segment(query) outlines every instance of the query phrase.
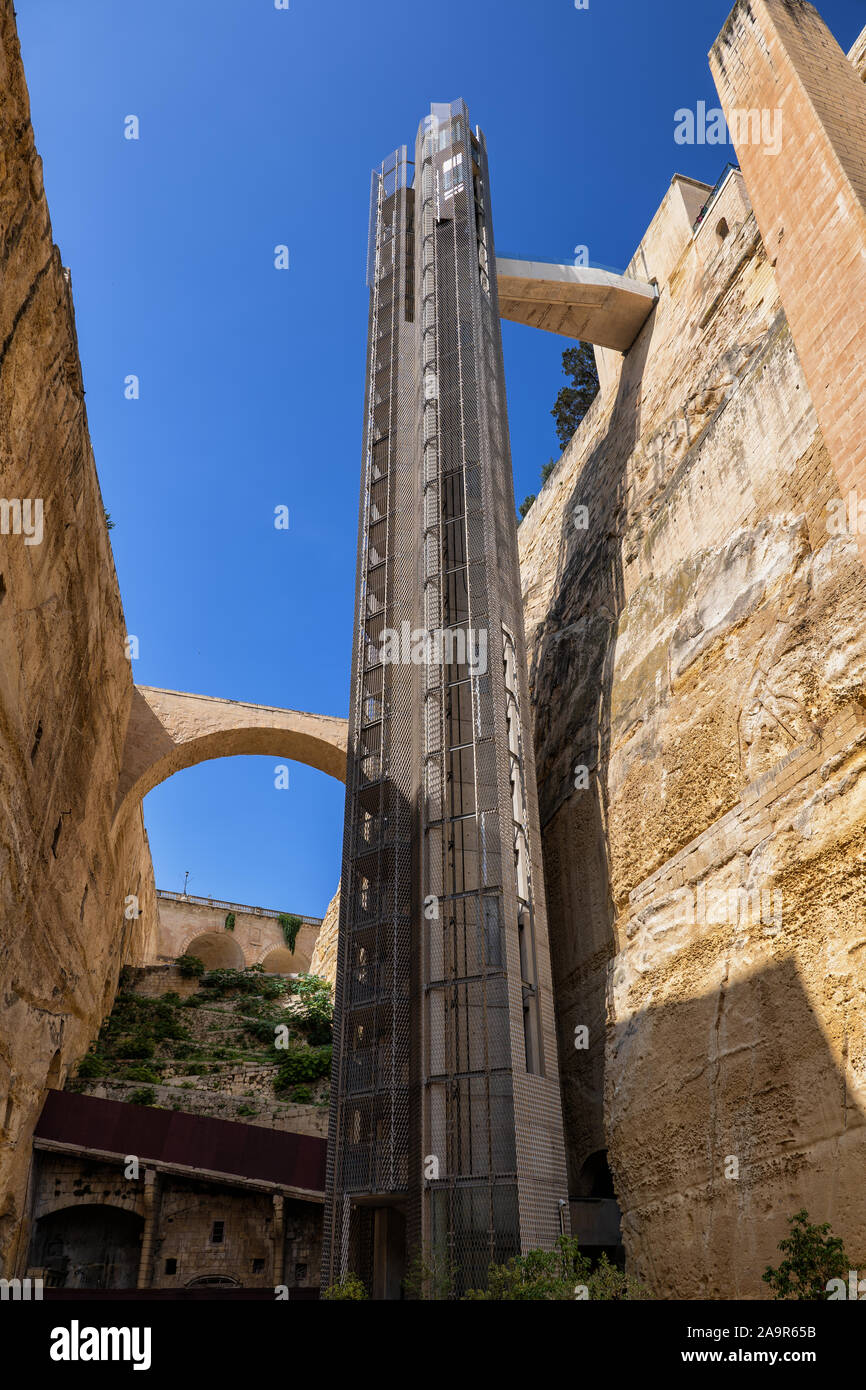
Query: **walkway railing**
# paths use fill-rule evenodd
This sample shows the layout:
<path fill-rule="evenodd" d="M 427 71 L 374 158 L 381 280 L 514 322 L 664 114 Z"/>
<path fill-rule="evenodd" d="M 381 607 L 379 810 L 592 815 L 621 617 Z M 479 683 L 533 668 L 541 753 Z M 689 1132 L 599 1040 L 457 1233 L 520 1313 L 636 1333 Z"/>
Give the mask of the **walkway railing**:
<path fill-rule="evenodd" d="M 157 889 L 157 897 L 181 903 L 186 903 L 237 912 L 248 915 L 276 918 L 285 915 L 298 916 L 304 925 L 320 926 L 324 919 L 295 913 L 287 914 L 281 911 L 191 895 L 176 893 L 166 890 Z"/>

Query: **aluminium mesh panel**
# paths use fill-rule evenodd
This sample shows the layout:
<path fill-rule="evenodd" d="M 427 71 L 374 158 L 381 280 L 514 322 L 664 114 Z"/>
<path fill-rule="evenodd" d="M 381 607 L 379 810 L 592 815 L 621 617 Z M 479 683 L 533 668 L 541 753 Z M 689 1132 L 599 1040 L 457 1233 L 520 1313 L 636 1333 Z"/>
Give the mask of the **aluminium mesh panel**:
<path fill-rule="evenodd" d="M 413 298 L 412 182 L 404 149 L 384 163 L 374 180 L 371 207 L 370 305 L 367 403 L 362 487 L 342 886 L 322 1280 L 331 1281 L 344 1275 L 350 1258 L 367 1264 L 369 1216 L 355 1200 L 373 1193 L 405 1193 L 408 1181 L 407 1141 L 409 1118 L 409 1001 L 413 776 L 412 709 L 414 704 L 411 674 L 383 660 L 385 630 L 413 599 L 414 572 L 406 563 L 406 532 L 414 513 L 414 375 L 411 362 Z"/>
<path fill-rule="evenodd" d="M 554 1239 L 565 1181 L 533 762 L 519 722 L 528 698 L 486 151 L 462 102 L 433 107 L 418 133 L 412 180 L 405 151 L 389 158 L 375 177 L 371 212 L 368 377 L 340 934 L 326 1228 L 326 1278 L 354 1259 L 368 1267 L 371 1200 L 403 1201 L 408 1241 L 456 1269 L 455 1293 L 485 1281 L 488 1263 Z M 531 975 L 548 1074 L 530 1074 L 522 973 Z M 507 630 L 521 683 L 506 690 L 503 639 Z M 385 635 L 400 632 L 399 659 L 386 657 Z"/>

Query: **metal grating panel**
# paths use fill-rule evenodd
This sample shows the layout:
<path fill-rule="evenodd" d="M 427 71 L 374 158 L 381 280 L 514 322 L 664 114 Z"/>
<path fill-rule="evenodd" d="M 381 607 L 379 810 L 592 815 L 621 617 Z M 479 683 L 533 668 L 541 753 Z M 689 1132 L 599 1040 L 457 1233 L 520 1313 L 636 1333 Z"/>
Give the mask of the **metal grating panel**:
<path fill-rule="evenodd" d="M 362 488 L 326 1214 L 325 1279 L 337 1278 L 351 1264 L 374 1284 L 381 1276 L 378 1210 L 404 1210 L 408 1245 L 455 1269 L 454 1293 L 485 1282 L 489 1262 L 556 1239 L 566 1186 L 532 751 L 519 724 L 528 696 L 486 149 L 462 102 L 434 106 L 418 132 L 414 166 L 400 149 L 374 173 L 368 272 L 370 291 L 367 408 Z M 401 634 L 397 661 L 385 643 L 388 629 Z"/>

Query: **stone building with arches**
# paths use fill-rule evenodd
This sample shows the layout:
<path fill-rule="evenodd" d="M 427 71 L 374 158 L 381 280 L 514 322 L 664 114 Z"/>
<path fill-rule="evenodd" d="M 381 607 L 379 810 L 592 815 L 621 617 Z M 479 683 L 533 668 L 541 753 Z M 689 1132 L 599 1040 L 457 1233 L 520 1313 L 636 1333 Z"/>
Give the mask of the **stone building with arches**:
<path fill-rule="evenodd" d="M 158 937 L 155 963 L 170 963 L 185 953 L 199 957 L 208 969 L 223 968 L 243 969 L 258 964 L 268 973 L 290 975 L 308 973 L 323 919 L 217 900 L 193 897 L 157 889 Z M 289 949 L 281 920 L 293 914 L 301 918 L 293 950 Z"/>
<path fill-rule="evenodd" d="M 136 1289 L 143 1295 L 153 1291 L 258 1289 L 271 1300 L 278 1288 L 286 1299 L 314 1297 L 318 1286 L 325 1142 L 322 1138 L 258 1129 L 204 1116 L 171 1114 L 75 1094 L 52 1092 L 35 1130 L 28 1268 L 30 1278 L 41 1278 L 48 1289 L 111 1291 Z"/>

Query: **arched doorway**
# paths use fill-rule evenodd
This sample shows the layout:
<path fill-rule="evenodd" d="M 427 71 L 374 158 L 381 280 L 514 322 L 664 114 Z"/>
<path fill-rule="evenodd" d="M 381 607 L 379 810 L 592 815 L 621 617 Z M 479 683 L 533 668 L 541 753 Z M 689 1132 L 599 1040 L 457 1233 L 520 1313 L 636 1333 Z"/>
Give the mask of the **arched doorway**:
<path fill-rule="evenodd" d="M 50 1283 L 56 1287 L 88 1289 L 136 1288 L 144 1218 L 134 1213 L 109 1205 L 85 1204 L 59 1209 L 44 1216 L 36 1222 L 31 1244 L 29 1266 L 47 1269 Z"/>
<path fill-rule="evenodd" d="M 219 969 L 232 969 L 243 970 L 245 965 L 243 953 L 238 943 L 234 940 L 229 932 L 206 932 L 193 939 L 186 948 L 185 954 L 198 957 L 208 970 Z"/>

